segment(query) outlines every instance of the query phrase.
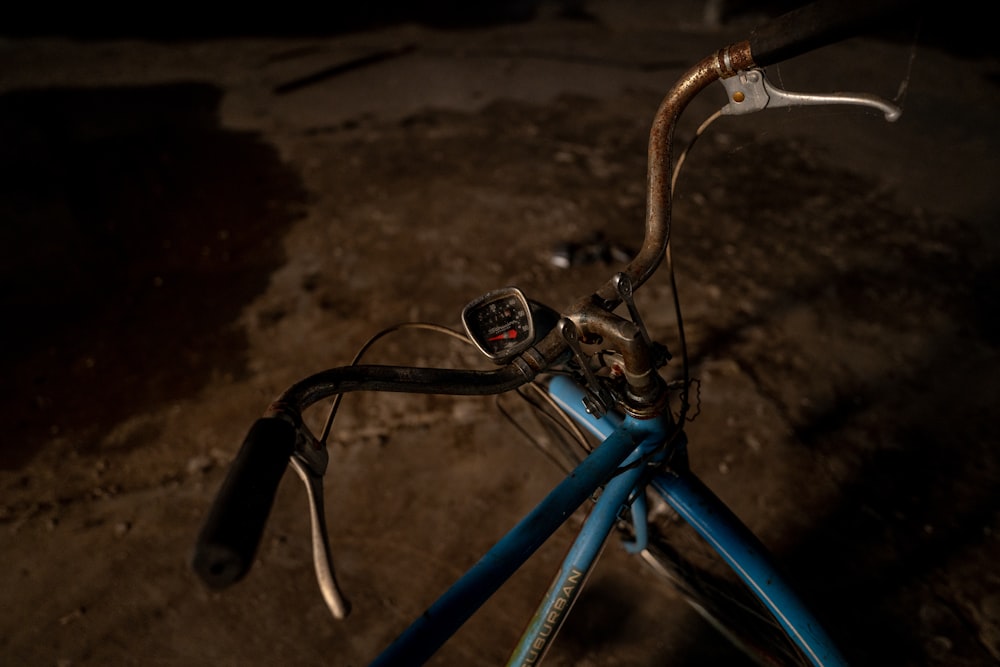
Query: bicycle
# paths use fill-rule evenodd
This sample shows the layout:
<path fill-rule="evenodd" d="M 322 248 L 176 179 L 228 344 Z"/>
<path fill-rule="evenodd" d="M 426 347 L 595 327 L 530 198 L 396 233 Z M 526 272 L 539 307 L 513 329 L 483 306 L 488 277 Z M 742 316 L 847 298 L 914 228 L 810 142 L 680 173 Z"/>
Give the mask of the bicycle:
<path fill-rule="evenodd" d="M 550 454 L 568 470 L 568 476 L 375 659 L 374 665 L 419 664 L 428 660 L 578 508 L 594 498 L 593 508 L 509 659 L 509 665 L 539 665 L 565 621 L 611 532 L 623 532 L 627 549 L 677 588 L 700 613 L 750 656 L 764 664 L 846 665 L 834 642 L 785 581 L 764 546 L 690 470 L 684 426 L 694 405 L 680 307 L 674 289 L 681 377 L 667 382 L 660 373 L 673 358 L 667 347 L 651 339 L 632 295 L 665 263 L 673 284 L 669 242 L 673 188 L 686 152 L 673 161 L 673 131 L 680 114 L 697 94 L 718 80 L 726 88 L 728 103 L 716 115 L 750 113 L 773 107 L 820 104 L 850 104 L 875 108 L 892 122 L 901 111 L 893 104 L 870 95 L 789 93 L 770 84 L 762 68 L 830 43 L 885 13 L 894 3 L 867 5 L 863 11 L 844 13 L 838 3 L 820 2 L 782 16 L 744 40 L 723 48 L 692 66 L 666 94 L 650 130 L 647 212 L 644 245 L 626 267 L 589 295 L 561 311 L 530 300 L 518 287 L 502 287 L 475 298 L 462 310 L 463 333 L 428 324 L 403 325 L 378 333 L 350 363 L 303 379 L 280 394 L 250 430 L 220 490 L 198 538 L 191 565 L 207 586 L 219 590 L 240 581 L 250 568 L 279 483 L 289 461 L 306 486 L 311 518 L 313 553 L 319 588 L 334 618 L 343 618 L 350 611 L 335 577 L 324 512 L 322 479 L 329 462 L 326 441 L 343 394 L 359 390 L 458 395 L 498 395 L 522 391 L 547 420 L 562 448 Z M 470 342 L 499 368 L 490 371 L 359 364 L 363 354 L 377 339 L 408 326 L 445 332 Z M 659 531 L 651 516 L 665 513 L 688 524 L 739 578 L 742 588 L 690 561 L 688 548 L 675 542 L 675 528 Z M 305 424 L 302 412 L 329 398 L 334 402 L 318 438 Z"/>

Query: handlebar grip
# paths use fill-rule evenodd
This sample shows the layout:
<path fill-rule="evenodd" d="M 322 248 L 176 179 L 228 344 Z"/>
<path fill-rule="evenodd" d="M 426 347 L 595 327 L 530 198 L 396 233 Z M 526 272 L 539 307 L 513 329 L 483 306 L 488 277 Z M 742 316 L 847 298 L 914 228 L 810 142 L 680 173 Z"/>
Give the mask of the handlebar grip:
<path fill-rule="evenodd" d="M 905 0 L 819 0 L 780 16 L 753 31 L 749 39 L 752 58 L 759 67 L 777 63 L 855 35 L 875 25 L 893 11 L 913 2 Z"/>
<path fill-rule="evenodd" d="M 295 446 L 296 432 L 292 423 L 277 417 L 266 417 L 257 420 L 252 426 L 217 495 L 196 542 L 191 564 L 194 571 L 209 588 L 223 589 L 239 581 L 250 569 L 281 479 Z"/>

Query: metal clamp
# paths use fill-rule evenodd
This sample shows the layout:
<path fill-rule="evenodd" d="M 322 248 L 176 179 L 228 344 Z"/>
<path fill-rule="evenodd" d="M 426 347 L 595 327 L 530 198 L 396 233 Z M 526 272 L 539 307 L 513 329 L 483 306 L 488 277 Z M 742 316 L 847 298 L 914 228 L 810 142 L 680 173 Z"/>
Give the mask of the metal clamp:
<path fill-rule="evenodd" d="M 670 360 L 671 355 L 666 346 L 652 340 L 634 300 L 634 289 L 632 281 L 627 274 L 620 272 L 613 277 L 612 282 L 619 297 L 626 306 L 629 312 L 631 320 L 639 329 L 644 342 L 648 348 L 656 368 L 662 367 Z"/>
<path fill-rule="evenodd" d="M 562 317 L 557 325 L 561 333 L 574 355 L 587 382 L 588 390 L 583 400 L 586 411 L 596 418 L 602 417 L 614 404 L 614 399 L 600 382 L 590 367 L 589 362 L 580 345 L 580 333 L 575 323 L 567 317 Z"/>
<path fill-rule="evenodd" d="M 632 321 L 638 328 L 644 341 L 648 347 L 651 345 L 651 340 L 634 300 L 634 290 L 632 281 L 627 274 L 620 272 L 613 277 L 612 282 L 620 299 L 625 303 Z"/>
<path fill-rule="evenodd" d="M 763 70 L 757 68 L 743 71 L 722 81 L 728 95 L 729 102 L 722 110 L 723 115 L 741 115 L 772 108 L 840 104 L 870 107 L 881 111 L 888 122 L 893 122 L 900 117 L 902 110 L 896 105 L 875 95 L 863 93 L 840 93 L 818 94 L 789 92 L 775 87 L 766 78 Z"/>

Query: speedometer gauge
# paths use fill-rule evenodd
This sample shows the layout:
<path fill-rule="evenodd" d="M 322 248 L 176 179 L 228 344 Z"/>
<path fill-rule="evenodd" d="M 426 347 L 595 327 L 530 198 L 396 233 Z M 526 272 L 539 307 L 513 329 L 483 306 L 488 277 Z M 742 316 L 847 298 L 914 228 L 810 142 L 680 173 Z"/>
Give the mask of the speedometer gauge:
<path fill-rule="evenodd" d="M 527 349 L 533 344 L 535 337 L 535 329 L 529 304 L 523 293 L 518 288 L 508 287 L 489 292 L 467 305 L 462 312 L 463 323 L 470 338 L 489 359 L 499 363 L 504 363 Z"/>

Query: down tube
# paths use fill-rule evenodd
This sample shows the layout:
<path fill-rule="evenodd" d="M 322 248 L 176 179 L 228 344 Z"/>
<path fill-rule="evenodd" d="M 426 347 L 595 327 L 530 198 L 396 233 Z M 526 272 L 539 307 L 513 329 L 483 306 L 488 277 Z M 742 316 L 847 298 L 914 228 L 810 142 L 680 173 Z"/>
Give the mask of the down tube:
<path fill-rule="evenodd" d="M 684 470 L 677 474 L 662 474 L 653 479 L 652 486 L 712 547 L 768 608 L 788 634 L 816 665 L 847 665 L 846 661 L 822 627 L 780 575 L 767 550 L 728 507 L 690 471 Z M 582 409 L 582 392 L 576 385 L 562 377 L 555 377 L 550 384 L 549 393 L 582 425 L 596 435 L 605 437 L 614 431 L 620 420 L 611 416 L 597 420 Z"/>
<path fill-rule="evenodd" d="M 373 662 L 372 666 L 403 665 L 407 666 L 423 664 L 569 517 L 596 489 L 610 478 L 621 463 L 633 452 L 644 435 L 627 422 L 596 449 L 566 478 L 413 623 Z"/>
<path fill-rule="evenodd" d="M 627 505 L 645 471 L 643 465 L 622 471 L 607 483 L 565 558 L 549 589 L 507 663 L 509 667 L 529 667 L 540 663 L 562 626 L 590 573 L 622 511 Z M 657 419 L 641 424 L 648 429 L 648 435 L 624 464 L 636 460 L 663 441 L 664 432 L 661 424 Z"/>

